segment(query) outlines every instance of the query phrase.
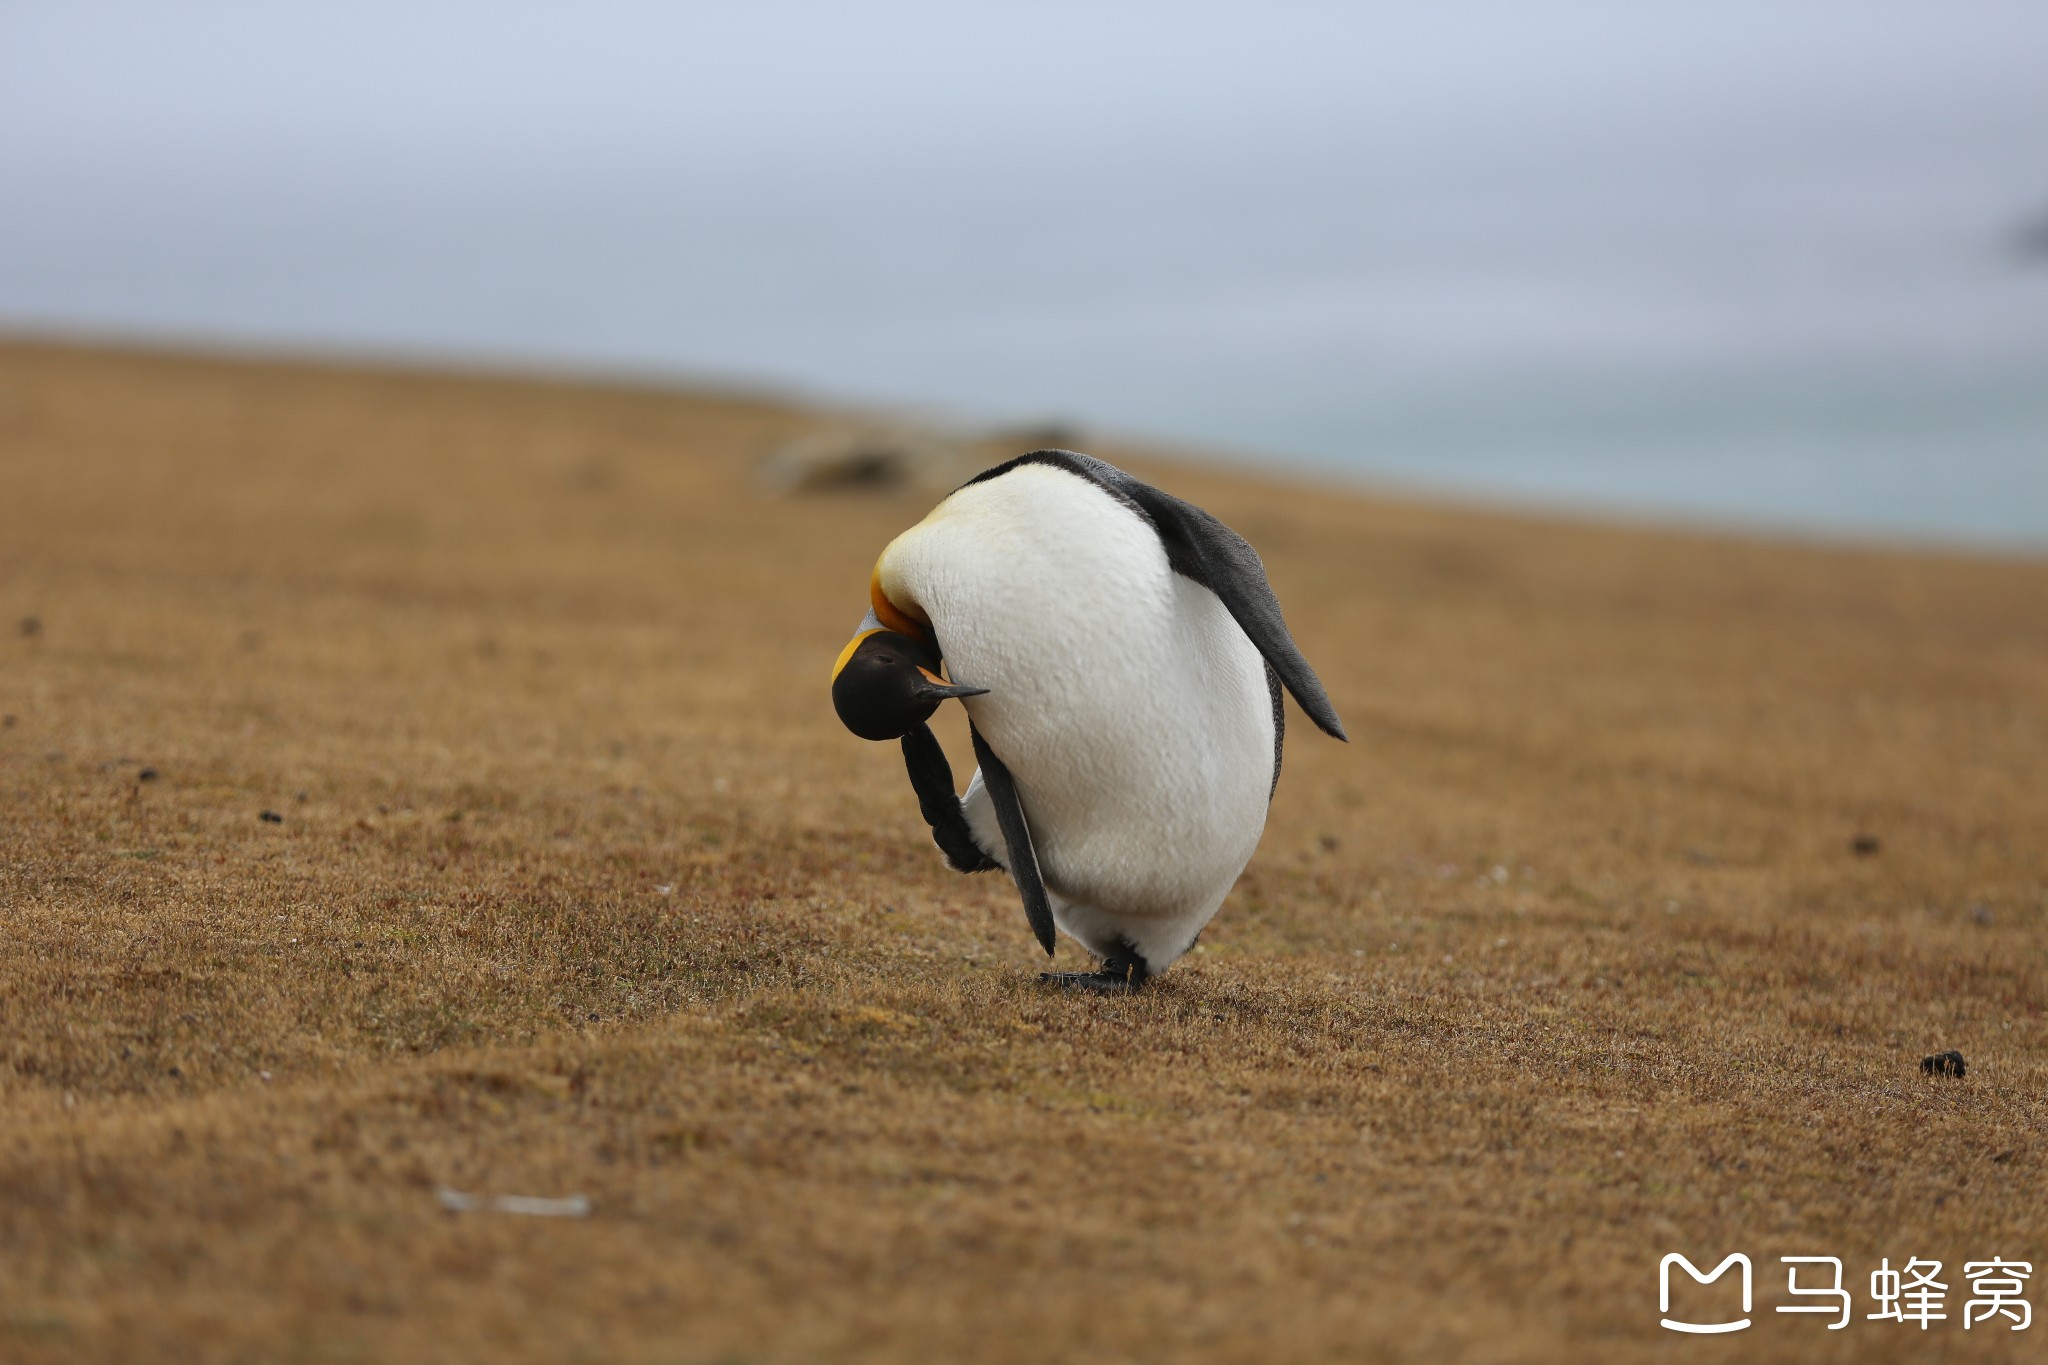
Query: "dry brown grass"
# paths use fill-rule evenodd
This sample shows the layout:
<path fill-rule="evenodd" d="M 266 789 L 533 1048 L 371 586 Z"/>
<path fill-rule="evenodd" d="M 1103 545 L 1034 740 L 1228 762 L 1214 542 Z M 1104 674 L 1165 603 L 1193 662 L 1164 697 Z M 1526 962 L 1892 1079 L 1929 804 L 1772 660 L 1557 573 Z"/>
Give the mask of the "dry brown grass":
<path fill-rule="evenodd" d="M 2013 1358 L 2041 1336 L 1786 1318 L 1778 1254 L 1840 1254 L 1857 1286 L 1879 1258 L 2023 1256 L 2047 1276 L 2048 564 L 1777 545 L 1452 513 L 1147 466 L 1253 539 L 1355 738 L 1339 747 L 1299 723 L 1264 848 L 1198 954 L 1134 1000 L 1048 995 L 1013 890 L 942 871 L 892 751 L 840 731 L 823 688 L 880 544 L 924 509 L 896 497 L 773 500 L 750 489 L 746 460 L 807 420 L 764 401 L 10 346 L 0 352 L 0 1153 L 0 1359 L 466 1360 L 1492 1360 Z M 1682 1341 L 1656 1327 L 1655 1267 L 1665 1251 L 1758 1258 L 1758 1326 L 1731 1339 Z M 437 1189 L 591 1196 L 583 1221 L 442 1211 Z M 1970 1059 L 1962 1081 L 1922 1078 L 1919 1057 L 1952 1046 Z"/>

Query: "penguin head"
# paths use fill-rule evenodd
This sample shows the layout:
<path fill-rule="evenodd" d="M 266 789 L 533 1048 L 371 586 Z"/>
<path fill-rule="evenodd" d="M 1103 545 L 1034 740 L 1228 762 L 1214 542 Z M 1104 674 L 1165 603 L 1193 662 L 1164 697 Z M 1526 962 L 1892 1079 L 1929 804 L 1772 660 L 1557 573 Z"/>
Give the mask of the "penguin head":
<path fill-rule="evenodd" d="M 858 737 L 877 741 L 898 739 L 930 719 L 942 700 L 982 695 L 989 689 L 951 684 L 935 672 L 940 660 L 933 646 L 915 637 L 884 628 L 862 630 L 841 654 L 832 678 L 832 698 L 841 722 Z"/>

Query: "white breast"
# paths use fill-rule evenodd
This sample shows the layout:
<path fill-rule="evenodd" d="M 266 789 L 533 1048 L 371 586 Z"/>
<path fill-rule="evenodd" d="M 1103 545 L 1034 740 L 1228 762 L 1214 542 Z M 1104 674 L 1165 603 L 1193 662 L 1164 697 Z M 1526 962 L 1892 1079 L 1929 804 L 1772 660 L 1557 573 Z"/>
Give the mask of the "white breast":
<path fill-rule="evenodd" d="M 1111 916 L 1194 924 L 1166 935 L 1176 956 L 1224 897 L 1258 844 L 1274 774 L 1274 720 L 1264 660 L 1211 591 L 1172 571 L 1156 534 L 1142 515 L 1076 474 L 1034 463 L 958 491 L 888 547 L 879 566 L 883 590 L 899 605 L 916 605 L 932 622 L 954 681 L 990 689 L 967 703 L 973 722 L 1016 777 L 1047 884 L 1059 896 Z"/>

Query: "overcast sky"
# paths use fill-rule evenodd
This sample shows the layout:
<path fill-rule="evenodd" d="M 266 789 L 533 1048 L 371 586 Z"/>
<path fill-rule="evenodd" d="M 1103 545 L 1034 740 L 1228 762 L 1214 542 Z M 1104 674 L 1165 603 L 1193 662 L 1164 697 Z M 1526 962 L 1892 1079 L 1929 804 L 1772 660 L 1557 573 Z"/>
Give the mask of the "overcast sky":
<path fill-rule="evenodd" d="M 2023 222 L 2048 213 L 2048 4 L 1854 2 L 1293 4 L 581 3 L 0 3 L 0 329 L 55 327 L 724 377 L 988 414 L 1058 413 L 1177 436 L 1343 455 L 1359 413 L 1471 391 L 1852 370 L 1889 389 L 1897 376 L 2013 374 L 2048 365 L 2048 270 L 2026 268 L 2013 244 Z"/>
<path fill-rule="evenodd" d="M 1216 289 L 1273 298 L 1295 282 L 1321 298 L 1372 263 L 1448 253 L 1481 284 L 1522 262 L 1621 270 L 1689 254 L 1708 270 L 1805 252 L 1810 272 L 1887 268 L 1886 255 L 1984 249 L 2048 199 L 2048 5 L 1855 3 L 1302 5 L 611 4 L 30 4 L 0 3 L 0 316 L 134 322 L 402 342 L 661 351 L 651 307 L 697 305 L 735 329 L 732 368 L 772 362 L 747 317 L 929 322 L 1029 321 L 1032 299 L 1148 293 L 1194 304 Z M 1497 327 L 1555 326 L 1534 271 L 1498 303 Z M 2002 344 L 2029 327 L 2019 308 L 1927 323 Z M 1466 298 L 1415 343 L 1485 353 L 1484 337 L 1459 338 Z M 717 364 L 716 348 L 677 318 L 679 360 Z M 828 363 L 793 342 L 791 377 L 832 382 Z M 1253 327 L 1331 326 L 1287 303 Z"/>

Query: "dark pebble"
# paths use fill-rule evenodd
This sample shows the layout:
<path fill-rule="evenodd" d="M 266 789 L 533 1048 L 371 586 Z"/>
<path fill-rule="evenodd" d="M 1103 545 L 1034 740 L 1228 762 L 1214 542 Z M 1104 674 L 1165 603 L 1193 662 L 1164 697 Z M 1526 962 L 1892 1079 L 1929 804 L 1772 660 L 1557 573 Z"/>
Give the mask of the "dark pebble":
<path fill-rule="evenodd" d="M 275 811 L 266 810 L 261 812 L 259 817 L 261 821 L 274 824 L 283 822 L 283 816 Z"/>
<path fill-rule="evenodd" d="M 1943 1075 L 1961 1077 L 1965 1075 L 1966 1068 L 1965 1059 L 1959 1051 L 1951 1050 L 1925 1057 L 1921 1063 L 1921 1070 L 1928 1075 Z"/>
<path fill-rule="evenodd" d="M 159 775 L 158 771 L 152 767 L 144 767 L 138 774 L 138 780 L 144 782 L 154 781 L 158 779 Z"/>
<path fill-rule="evenodd" d="M 17 717 L 11 713 L 4 715 L 0 715 L 0 728 L 13 728 L 17 723 Z"/>
<path fill-rule="evenodd" d="M 1864 834 L 1856 836 L 1850 841 L 1850 848 L 1853 853 L 1859 856 L 1873 856 L 1881 850 L 1881 843 L 1877 836 Z"/>
<path fill-rule="evenodd" d="M 34 638 L 42 632 L 42 623 L 39 617 L 32 615 L 21 618 L 19 625 L 19 633 L 26 638 Z"/>

